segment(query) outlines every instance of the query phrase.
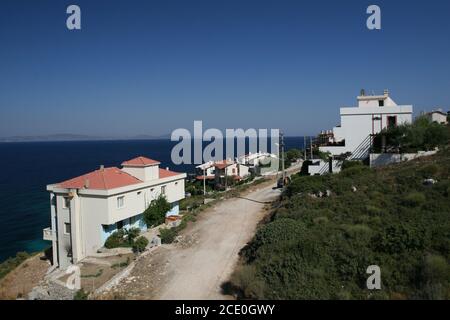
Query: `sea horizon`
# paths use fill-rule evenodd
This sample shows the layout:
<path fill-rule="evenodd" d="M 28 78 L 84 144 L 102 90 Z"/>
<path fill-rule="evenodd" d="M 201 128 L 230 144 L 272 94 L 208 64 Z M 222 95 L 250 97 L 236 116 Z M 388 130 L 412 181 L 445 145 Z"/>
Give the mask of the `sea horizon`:
<path fill-rule="evenodd" d="M 49 194 L 46 190 L 47 185 L 63 181 L 97 169 L 101 164 L 106 167 L 119 166 L 124 161 L 137 156 L 145 156 L 161 161 L 160 167 L 180 172 L 193 173 L 195 164 L 188 164 L 174 165 L 170 159 L 172 147 L 179 142 L 168 139 L 152 139 L 148 140 L 104 140 L 82 141 L 40 141 L 18 142 L 0 142 L 0 164 L 4 171 L 0 178 L 0 222 L 4 230 L 0 235 L 0 240 L 3 245 L 0 249 L 0 263 L 21 251 L 32 252 L 41 251 L 52 244 L 42 239 L 42 230 L 50 225 L 50 213 Z M 302 149 L 304 137 L 285 137 L 286 150 L 294 148 Z M 249 145 L 246 144 L 246 153 Z"/>

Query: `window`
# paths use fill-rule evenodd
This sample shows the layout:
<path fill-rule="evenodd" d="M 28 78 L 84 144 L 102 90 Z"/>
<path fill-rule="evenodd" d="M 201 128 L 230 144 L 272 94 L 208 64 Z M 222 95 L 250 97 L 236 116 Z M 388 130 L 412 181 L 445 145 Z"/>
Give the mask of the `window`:
<path fill-rule="evenodd" d="M 384 100 L 380 100 L 378 101 L 379 107 L 384 107 Z"/>
<path fill-rule="evenodd" d="M 68 197 L 64 197 L 63 200 L 63 208 L 70 208 L 70 199 Z"/>
<path fill-rule="evenodd" d="M 66 234 L 70 234 L 71 232 L 71 224 L 69 223 L 64 223 L 64 233 Z"/>
<path fill-rule="evenodd" d="M 161 195 L 165 195 L 166 193 L 166 186 L 161 186 Z"/>
<path fill-rule="evenodd" d="M 124 207 L 124 196 L 121 196 L 117 198 L 117 208 L 121 208 Z"/>

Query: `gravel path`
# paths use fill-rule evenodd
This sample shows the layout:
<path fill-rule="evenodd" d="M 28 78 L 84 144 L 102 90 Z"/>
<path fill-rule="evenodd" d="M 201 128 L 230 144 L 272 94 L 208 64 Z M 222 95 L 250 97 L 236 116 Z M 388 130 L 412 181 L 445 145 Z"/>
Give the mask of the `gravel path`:
<path fill-rule="evenodd" d="M 104 298 L 154 299 L 228 299 L 221 292 L 221 284 L 226 281 L 232 272 L 238 260 L 238 252 L 253 236 L 257 225 L 267 213 L 264 202 L 275 200 L 280 195 L 280 191 L 273 189 L 274 183 L 252 187 L 255 188 L 242 198 L 233 198 L 222 201 L 201 213 L 196 221 L 181 233 L 182 237 L 180 243 L 162 246 L 152 254 L 139 261 L 129 277 L 123 281 Z"/>

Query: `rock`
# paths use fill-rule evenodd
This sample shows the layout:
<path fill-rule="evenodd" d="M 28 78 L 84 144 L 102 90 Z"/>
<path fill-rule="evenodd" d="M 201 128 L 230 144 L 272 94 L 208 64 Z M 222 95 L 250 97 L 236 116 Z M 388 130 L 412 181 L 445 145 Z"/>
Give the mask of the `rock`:
<path fill-rule="evenodd" d="M 423 182 L 423 184 L 428 186 L 433 185 L 437 183 L 437 181 L 433 179 L 425 179 Z"/>
<path fill-rule="evenodd" d="M 351 187 L 352 192 L 357 192 L 357 188 L 354 186 Z"/>
<path fill-rule="evenodd" d="M 154 246 L 161 246 L 161 238 L 157 236 L 156 236 L 152 238 L 151 245 Z"/>

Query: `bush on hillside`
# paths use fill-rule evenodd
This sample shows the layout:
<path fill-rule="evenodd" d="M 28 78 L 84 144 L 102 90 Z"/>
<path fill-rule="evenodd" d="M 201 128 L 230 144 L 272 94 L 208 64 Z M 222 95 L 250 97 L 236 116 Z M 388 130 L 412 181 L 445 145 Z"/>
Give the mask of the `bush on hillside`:
<path fill-rule="evenodd" d="M 6 260 L 0 264 L 0 280 L 4 277 L 18 266 L 24 261 L 30 257 L 31 255 L 26 252 L 18 252 L 15 257 L 11 257 Z"/>
<path fill-rule="evenodd" d="M 344 170 L 354 167 L 363 166 L 363 165 L 362 161 L 350 160 L 344 160 L 342 165 L 341 169 Z"/>
<path fill-rule="evenodd" d="M 89 293 L 84 291 L 84 289 L 81 289 L 77 291 L 74 296 L 74 300 L 87 300 L 89 295 Z"/>
<path fill-rule="evenodd" d="M 145 251 L 145 249 L 149 243 L 148 239 L 145 237 L 143 236 L 139 236 L 134 242 L 132 246 L 134 252 L 139 253 Z"/>
<path fill-rule="evenodd" d="M 393 151 L 398 151 L 401 153 L 414 153 L 418 151 L 423 151 L 432 150 L 440 146 L 447 144 L 449 137 L 449 131 L 446 126 L 435 122 L 431 122 L 427 117 L 421 116 L 416 119 L 412 124 L 405 124 L 385 129 L 374 138 L 373 148 L 375 152 L 381 152 L 382 144 L 382 137 L 384 136 L 386 140 L 386 149 Z"/>
<path fill-rule="evenodd" d="M 176 236 L 177 236 L 177 232 L 176 228 L 162 228 L 159 230 L 161 241 L 161 243 L 165 244 L 169 244 L 173 242 L 174 241 Z"/>
<path fill-rule="evenodd" d="M 450 192 L 450 149 L 443 147 L 437 155 L 378 169 L 371 169 L 364 166 L 354 166 L 334 175 L 306 177 L 296 175 L 288 186 L 278 207 L 267 222 L 259 228 L 253 239 L 241 252 L 243 264 L 235 271 L 228 286 L 242 298 L 267 299 L 450 299 L 450 238 L 449 200 Z M 379 265 L 382 271 L 382 290 L 375 292 L 366 289 L 367 267 L 374 264 Z M 333 192 L 331 197 L 312 197 L 308 194 L 327 190 Z M 423 179 L 432 177 L 438 182 L 430 186 L 423 186 Z"/>
<path fill-rule="evenodd" d="M 426 200 L 426 198 L 424 194 L 419 192 L 411 192 L 404 196 L 402 200 L 404 204 L 405 205 L 411 207 L 419 206 L 419 205 L 423 204 Z"/>
<path fill-rule="evenodd" d="M 148 228 L 150 228 L 161 224 L 165 222 L 165 216 L 167 212 L 171 210 L 171 206 L 166 199 L 164 195 L 160 195 L 157 199 L 153 200 L 143 214 L 144 220 Z"/>
<path fill-rule="evenodd" d="M 139 236 L 140 232 L 140 228 L 131 228 L 127 230 L 127 229 L 123 228 L 116 231 L 111 234 L 106 240 L 104 246 L 109 249 L 113 248 L 122 247 L 132 247 L 134 242 L 134 239 Z"/>

